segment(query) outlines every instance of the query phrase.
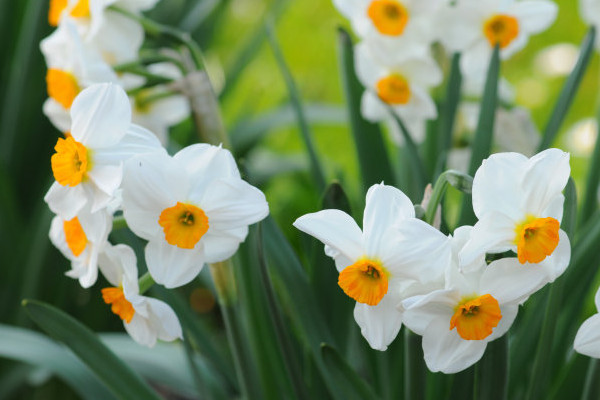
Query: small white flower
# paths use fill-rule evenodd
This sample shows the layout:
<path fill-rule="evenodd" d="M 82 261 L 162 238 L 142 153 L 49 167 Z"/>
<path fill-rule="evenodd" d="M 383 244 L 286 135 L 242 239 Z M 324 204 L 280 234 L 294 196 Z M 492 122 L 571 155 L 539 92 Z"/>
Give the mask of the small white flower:
<path fill-rule="evenodd" d="M 597 29 L 600 28 L 600 0 L 580 0 L 579 3 L 580 13 L 583 20 L 590 25 L 595 26 Z M 600 44 L 597 39 L 596 44 L 600 49 Z"/>
<path fill-rule="evenodd" d="M 334 259 L 337 268 L 340 273 L 338 283 L 345 293 L 357 301 L 354 311 L 354 317 L 363 335 L 372 348 L 383 351 L 394 339 L 402 326 L 402 312 L 396 308 L 403 299 L 417 294 L 421 294 L 442 286 L 443 274 L 450 264 L 450 244 L 447 237 L 431 226 L 415 218 L 413 203 L 401 191 L 393 187 L 379 184 L 371 186 L 367 194 L 362 231 L 349 215 L 339 210 L 329 209 L 302 216 L 293 223 L 295 227 L 325 243 L 325 253 Z"/>
<path fill-rule="evenodd" d="M 72 126 L 70 130 L 71 135 L 65 139 L 59 138 L 55 148 L 56 152 L 51 159 L 53 173 L 56 180 L 44 198 L 53 212 L 68 220 L 74 218 L 86 205 L 90 205 L 93 213 L 107 206 L 111 201 L 121 183 L 123 165 L 123 161 L 136 154 L 150 152 L 165 152 L 153 134 L 138 126 L 131 124 L 131 111 L 128 98 L 122 88 L 111 84 L 98 84 L 83 90 L 75 100 L 71 108 Z"/>
<path fill-rule="evenodd" d="M 137 263 L 134 251 L 126 245 L 120 244 L 115 246 L 109 245 L 99 257 L 99 265 L 104 277 L 115 287 L 102 288 L 102 295 L 105 302 L 111 305 L 112 312 L 119 316 L 123 321 L 124 326 L 129 335 L 138 343 L 145 346 L 153 347 L 158 339 L 166 341 L 171 341 L 182 338 L 182 330 L 176 314 L 169 305 L 159 300 L 143 296 L 139 294 Z"/>
<path fill-rule="evenodd" d="M 575 338 L 574 345 L 574 349 L 579 353 L 589 356 L 589 357 L 600 358 L 600 314 L 596 313 L 585 321 L 583 323 L 579 329 Z M 600 288 L 596 291 L 595 300 L 596 309 L 600 311 Z"/>
<path fill-rule="evenodd" d="M 78 279 L 83 288 L 90 288 L 96 281 L 98 273 L 98 255 L 108 243 L 108 236 L 112 228 L 112 213 L 107 210 L 101 210 L 92 214 L 88 207 L 80 212 L 77 216 L 69 220 L 57 216 L 52 220 L 49 237 L 52 242 L 71 263 L 72 269 L 65 274 L 70 277 Z"/>
<path fill-rule="evenodd" d="M 189 282 L 198 274 L 205 263 L 213 263 L 226 260 L 233 255 L 248 234 L 248 225 L 258 222 L 268 215 L 268 206 L 263 193 L 241 179 L 235 162 L 230 152 L 219 147 L 202 143 L 184 148 L 172 157 L 165 154 L 137 156 L 127 163 L 123 183 L 123 210 L 128 226 L 139 236 L 149 241 L 145 250 L 146 262 L 154 280 L 168 288 L 178 287 Z"/>

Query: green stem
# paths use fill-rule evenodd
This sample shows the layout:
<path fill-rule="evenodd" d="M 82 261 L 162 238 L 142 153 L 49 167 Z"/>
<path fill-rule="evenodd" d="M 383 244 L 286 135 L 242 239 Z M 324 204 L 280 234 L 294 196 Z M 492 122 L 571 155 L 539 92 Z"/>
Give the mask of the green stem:
<path fill-rule="evenodd" d="M 433 223 L 437 209 L 446 190 L 448 185 L 450 185 L 465 193 L 471 193 L 473 178 L 470 176 L 454 170 L 447 170 L 439 176 L 433 188 L 433 191 L 426 208 L 424 221 L 429 224 Z"/>
<path fill-rule="evenodd" d="M 124 216 L 120 215 L 122 216 L 118 216 L 114 217 L 113 221 L 113 225 L 112 229 L 113 231 L 127 228 L 128 226 Z"/>
<path fill-rule="evenodd" d="M 404 337 L 405 341 L 404 356 L 405 363 L 404 370 L 404 383 L 405 391 L 404 396 L 405 400 L 421 400 L 425 399 L 426 373 L 423 355 L 421 348 L 421 337 L 413 333 L 409 330 L 405 328 Z"/>
<path fill-rule="evenodd" d="M 597 399 L 600 394 L 600 372 L 599 363 L 598 359 L 590 359 L 586 376 L 585 384 L 583 393 L 581 399 L 584 400 L 593 400 Z"/>
<path fill-rule="evenodd" d="M 139 293 L 140 295 L 144 293 L 152 287 L 155 283 L 154 279 L 152 277 L 149 272 L 147 272 L 141 277 L 140 277 L 138 282 L 139 288 Z"/>

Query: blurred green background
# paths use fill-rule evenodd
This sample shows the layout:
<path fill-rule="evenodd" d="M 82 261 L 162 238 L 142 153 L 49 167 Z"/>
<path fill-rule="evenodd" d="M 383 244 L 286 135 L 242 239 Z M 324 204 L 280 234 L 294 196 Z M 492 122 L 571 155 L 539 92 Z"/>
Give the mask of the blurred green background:
<path fill-rule="evenodd" d="M 260 136 L 259 146 L 239 150 L 241 168 L 265 191 L 274 218 L 293 242 L 298 243 L 298 235 L 290 225 L 299 215 L 316 210 L 319 203 L 308 174 L 304 148 L 289 103 L 288 92 L 265 36 L 264 23 L 273 22 L 286 60 L 299 88 L 312 123 L 315 142 L 324 163 L 328 179 L 340 179 L 354 206 L 363 202 L 354 146 L 348 128 L 338 68 L 337 26 L 350 26 L 335 10 L 330 1 L 241 0 L 163 0 L 147 15 L 161 22 L 190 31 L 204 51 L 210 76 L 220 97 L 225 124 L 233 139 L 255 135 Z M 45 97 L 45 64 L 39 49 L 39 41 L 53 31 L 47 24 L 47 2 L 40 0 L 0 1 L 0 116 L 0 323 L 33 328 L 33 324 L 21 309 L 22 298 L 40 299 L 59 307 L 96 331 L 122 331 L 122 324 L 101 301 L 99 284 L 90 290 L 83 290 L 76 281 L 63 276 L 69 263 L 50 244 L 47 235 L 52 216 L 42 199 L 52 181 L 49 160 L 59 134 L 41 112 Z M 503 64 L 502 73 L 516 89 L 516 103 L 530 109 L 538 129 L 542 130 L 587 29 L 579 17 L 576 0 L 560 0 L 558 21 L 546 33 L 533 37 L 525 50 Z M 587 171 L 587 158 L 594 145 L 597 127 L 580 123 L 594 116 L 597 106 L 599 79 L 598 55 L 595 55 L 556 144 L 572 154 L 573 175 L 579 182 Z M 33 368 L 0 358 L 0 398 L 63 399 L 76 398 L 75 394 L 58 379 L 32 374 Z M 209 295 L 192 287 L 182 291 L 204 323 L 216 332 L 221 330 L 221 321 Z M 173 129 L 175 137 L 189 129 L 189 121 Z"/>

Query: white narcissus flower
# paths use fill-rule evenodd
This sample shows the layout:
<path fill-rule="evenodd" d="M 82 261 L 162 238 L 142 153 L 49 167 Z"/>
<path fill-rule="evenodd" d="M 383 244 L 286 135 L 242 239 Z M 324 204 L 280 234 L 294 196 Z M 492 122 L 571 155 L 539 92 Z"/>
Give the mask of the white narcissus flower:
<path fill-rule="evenodd" d="M 423 125 L 425 120 L 435 118 L 437 114 L 436 106 L 428 91 L 431 87 L 438 85 L 442 79 L 442 73 L 435 61 L 429 56 L 408 59 L 400 56 L 376 41 L 365 40 L 355 46 L 355 61 L 356 71 L 359 79 L 366 89 L 361 100 L 361 112 L 366 119 L 373 122 L 388 121 L 392 118 L 389 109 L 400 117 L 408 127 Z"/>
<path fill-rule="evenodd" d="M 68 220 L 74 218 L 86 205 L 90 205 L 92 213 L 106 207 L 111 201 L 121 183 L 123 166 L 123 162 L 135 154 L 151 152 L 165 152 L 156 137 L 150 132 L 138 126 L 131 124 L 131 111 L 129 101 L 123 89 L 118 86 L 110 84 L 98 84 L 85 89 L 76 98 L 71 108 L 72 126 L 70 130 L 71 135 L 65 139 L 59 138 L 55 147 L 56 152 L 51 159 L 52 170 L 56 180 L 44 198 L 53 212 Z"/>
<path fill-rule="evenodd" d="M 485 160 L 475 174 L 472 190 L 473 209 L 479 220 L 474 227 L 471 238 L 460 253 L 461 263 L 467 265 L 482 254 L 515 251 L 521 264 L 535 264 L 544 262 L 549 283 L 557 278 L 568 265 L 570 258 L 570 243 L 566 233 L 559 228 L 562 219 L 564 198 L 562 192 L 566 185 L 570 175 L 569 154 L 557 149 L 548 149 L 530 158 L 518 153 L 497 153 Z"/>
<path fill-rule="evenodd" d="M 87 45 L 86 47 L 72 22 L 67 20 L 62 24 L 49 36 L 41 41 L 40 46 L 41 50 L 44 55 L 48 69 L 46 77 L 47 89 L 49 97 L 44 104 L 43 110 L 56 128 L 65 133 L 70 129 L 71 121 L 69 114 L 70 108 L 76 96 L 85 88 L 93 84 L 108 82 L 117 83 L 118 79 L 111 67 L 103 61 L 100 55 Z"/>
<path fill-rule="evenodd" d="M 412 297 L 402 302 L 405 325 L 416 333 L 423 336 L 422 345 L 427 366 L 433 372 L 454 373 L 464 370 L 478 361 L 482 356 L 488 343 L 505 334 L 512 324 L 517 314 L 519 304 L 544 284 L 545 274 L 538 269 L 523 268 L 515 258 L 506 258 L 494 261 L 487 266 L 484 257 L 477 259 L 470 272 L 460 273 L 457 254 L 470 235 L 471 227 L 464 226 L 457 229 L 452 240 L 453 254 L 453 263 L 447 271 L 445 288 L 423 295 Z"/>
<path fill-rule="evenodd" d="M 595 26 L 597 29 L 600 28 L 600 0 L 580 0 L 579 2 L 580 12 L 582 19 L 590 25 Z M 596 46 L 600 48 L 600 44 L 599 41 L 596 41 Z"/>
<path fill-rule="evenodd" d="M 334 5 L 343 15 L 351 21 L 353 29 L 362 38 L 369 37 L 386 44 L 396 49 L 402 49 L 401 54 L 409 56 L 425 55 L 434 39 L 431 27 L 433 21 L 432 17 L 442 2 L 441 0 L 334 0 Z"/>
<path fill-rule="evenodd" d="M 268 216 L 268 206 L 264 195 L 261 191 L 242 180 L 232 155 L 228 150 L 206 144 L 197 144 L 184 148 L 172 157 L 165 154 L 134 157 L 126 165 L 123 183 L 123 212 L 128 225 L 135 234 L 149 241 L 145 249 L 146 264 L 154 280 L 168 288 L 173 288 L 186 284 L 196 277 L 205 263 L 213 263 L 223 261 L 231 257 L 247 236 L 248 226 Z"/>
<path fill-rule="evenodd" d="M 589 356 L 589 357 L 600 358 L 600 314 L 596 313 L 583 322 L 578 331 L 574 341 L 574 349 L 579 353 Z M 596 291 L 595 300 L 596 309 L 600 311 L 600 288 Z"/>
<path fill-rule="evenodd" d="M 461 68 L 464 74 L 484 74 L 495 46 L 499 45 L 501 58 L 506 59 L 525 47 L 530 35 L 544 31 L 554 22 L 558 11 L 556 4 L 548 0 L 460 0 L 453 6 L 448 5 L 445 11 L 439 14 L 439 19 L 436 24 L 440 40 L 449 50 L 462 52 L 461 60 Z"/>
<path fill-rule="evenodd" d="M 293 223 L 295 227 L 325 243 L 325 253 L 334 259 L 339 275 L 338 284 L 347 295 L 357 301 L 354 311 L 354 317 L 363 335 L 372 348 L 383 351 L 394 339 L 402 326 L 402 312 L 396 308 L 402 300 L 413 295 L 425 293 L 443 286 L 443 274 L 449 265 L 451 252 L 448 238 L 435 228 L 416 218 L 412 202 L 399 189 L 381 184 L 371 186 L 367 194 L 362 231 L 349 215 L 339 210 L 329 209 L 302 216 Z"/>
<path fill-rule="evenodd" d="M 99 257 L 99 265 L 101 271 L 110 284 L 115 286 L 102 289 L 102 295 L 105 302 L 111 305 L 111 310 L 123 320 L 124 327 L 128 333 L 135 341 L 144 346 L 153 347 L 158 339 L 166 341 L 171 341 L 182 338 L 182 330 L 176 314 L 169 305 L 159 300 L 143 296 L 139 294 L 137 263 L 134 251 L 128 246 L 120 244 L 115 246 L 109 245 Z"/>
<path fill-rule="evenodd" d="M 56 215 L 52 221 L 49 235 L 51 241 L 71 263 L 72 269 L 66 272 L 67 277 L 78 279 L 82 287 L 87 288 L 91 287 L 96 281 L 98 273 L 98 257 L 108 243 L 108 236 L 112 228 L 112 213 L 108 210 L 101 210 L 92 214 L 88 207 L 80 212 L 77 216 L 68 221 Z"/>

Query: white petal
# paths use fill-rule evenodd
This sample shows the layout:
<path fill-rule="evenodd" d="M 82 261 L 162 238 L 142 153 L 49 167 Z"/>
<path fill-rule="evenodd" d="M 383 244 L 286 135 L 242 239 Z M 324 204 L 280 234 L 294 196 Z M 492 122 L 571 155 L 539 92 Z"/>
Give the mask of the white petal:
<path fill-rule="evenodd" d="M 219 146 L 215 146 L 207 144 L 195 144 L 186 147 L 173 156 L 174 160 L 185 169 L 191 175 L 193 175 L 197 186 L 206 185 L 206 183 L 201 184 L 200 182 L 209 182 L 215 179 L 220 178 L 240 177 L 238 169 L 232 154 L 227 150 Z"/>
<path fill-rule="evenodd" d="M 115 165 L 108 165 L 96 164 L 87 173 L 88 176 L 93 183 L 97 188 L 108 196 L 112 197 L 121 184 L 123 169 L 121 165 L 113 166 Z"/>
<path fill-rule="evenodd" d="M 153 133 L 142 127 L 137 125 L 131 124 L 127 130 L 125 135 L 116 145 L 96 151 L 93 156 L 94 160 L 103 163 L 118 164 L 127 160 L 137 155 L 143 154 L 166 153 L 164 149 L 157 138 Z"/>
<path fill-rule="evenodd" d="M 119 244 L 114 246 L 106 246 L 104 250 L 100 255 L 98 261 L 100 269 L 105 278 L 115 287 L 122 286 L 125 292 L 126 297 L 137 295 L 139 291 L 138 284 L 138 280 L 137 259 L 132 248 L 123 244 Z"/>
<path fill-rule="evenodd" d="M 559 242 L 556 248 L 552 254 L 544 259 L 539 265 L 544 269 L 548 283 L 552 282 L 560 276 L 565 271 L 569 264 L 571 255 L 571 248 L 570 241 L 567 234 L 563 230 L 559 230 Z"/>
<path fill-rule="evenodd" d="M 541 0 L 528 0 L 526 1 L 514 2 L 511 8 L 510 12 L 518 19 L 520 28 L 530 34 L 542 32 L 551 26 L 555 20 L 558 12 L 558 8 L 556 4 L 551 1 Z"/>
<path fill-rule="evenodd" d="M 343 255 L 346 258 L 355 261 L 359 259 L 364 255 L 364 251 L 362 241 L 362 232 L 353 219 L 347 214 L 339 210 L 330 209 L 304 215 L 297 219 L 293 224 L 298 229 L 314 237 Z"/>
<path fill-rule="evenodd" d="M 203 247 L 203 251 L 206 263 L 213 263 L 223 261 L 231 257 L 237 250 L 240 243 L 244 241 L 248 231 L 248 227 L 244 226 L 230 230 L 222 231 L 215 229 L 211 226 L 205 236 L 200 239 Z"/>
<path fill-rule="evenodd" d="M 417 296 L 406 299 L 402 302 L 403 314 L 403 322 L 410 330 L 420 335 L 424 335 L 425 331 L 431 322 L 436 319 L 446 319 L 449 321 L 453 314 L 453 309 L 460 300 L 460 295 L 457 291 L 451 290 L 438 290 L 425 295 Z"/>
<path fill-rule="evenodd" d="M 376 350 L 385 351 L 390 343 L 395 339 L 402 325 L 402 314 L 396 308 L 399 303 L 398 299 L 393 296 L 386 296 L 375 306 L 371 306 L 357 302 L 354 311 L 354 317 L 361 330 L 362 335 L 368 342 L 371 347 Z"/>
<path fill-rule="evenodd" d="M 151 347 L 155 345 L 157 337 L 157 332 L 154 331 L 151 325 L 147 319 L 138 313 L 136 312 L 133 317 L 130 323 L 123 321 L 124 328 L 131 337 L 138 343 L 144 346 Z"/>
<path fill-rule="evenodd" d="M 367 120 L 374 123 L 389 119 L 391 115 L 388 109 L 382 101 L 378 98 L 376 94 L 369 90 L 365 90 L 361 98 L 361 115 Z"/>
<path fill-rule="evenodd" d="M 144 35 L 143 29 L 139 22 L 121 15 L 114 11 L 106 10 L 104 20 L 98 28 L 96 32 L 91 32 L 91 36 L 87 40 L 88 44 L 100 49 L 106 61 L 112 65 L 129 62 L 135 60 L 142 43 Z M 127 37 L 127 41 L 122 39 Z"/>
<path fill-rule="evenodd" d="M 52 211 L 66 220 L 70 220 L 74 218 L 86 204 L 88 201 L 81 183 L 74 187 L 60 185 L 58 182 L 54 182 L 49 190 L 45 195 L 44 200 Z"/>
<path fill-rule="evenodd" d="M 43 111 L 45 115 L 49 118 L 54 127 L 63 133 L 70 131 L 71 127 L 71 118 L 69 112 L 60 105 L 55 99 L 49 98 L 43 103 Z"/>
<path fill-rule="evenodd" d="M 510 257 L 494 261 L 485 269 L 481 278 L 481 284 L 480 289 L 481 293 L 491 294 L 500 304 L 509 303 L 519 303 L 527 298 L 545 285 L 548 281 L 547 273 L 539 264 L 521 264 L 518 259 Z"/>
<path fill-rule="evenodd" d="M 183 338 L 182 333 L 182 329 L 176 314 L 170 306 L 164 302 L 153 298 L 146 298 L 148 308 L 149 318 L 159 340 L 170 341 Z"/>
<path fill-rule="evenodd" d="M 596 358 L 600 358 L 600 314 L 596 314 L 584 321 L 584 322 L 579 329 L 575 338 L 574 345 L 574 349 L 579 353 Z"/>
<path fill-rule="evenodd" d="M 493 212 L 489 212 L 474 225 L 470 239 L 459 253 L 459 261 L 460 265 L 468 265 L 481 258 L 482 254 L 489 253 L 499 253 L 510 250 L 516 250 L 516 245 L 514 245 L 515 231 L 515 222 L 505 215 L 501 213 Z"/>
<path fill-rule="evenodd" d="M 161 284 L 167 288 L 173 288 L 185 285 L 194 279 L 200 272 L 205 262 L 203 253 L 196 248 L 192 249 L 185 249 L 169 244 L 162 237 L 150 240 L 145 249 L 145 257 L 149 272 L 157 283 Z"/>
<path fill-rule="evenodd" d="M 509 329 L 512 325 L 517 315 L 519 306 L 518 304 L 500 304 L 501 311 L 502 317 L 497 326 L 493 330 L 492 334 L 485 339 L 485 341 L 489 342 L 494 340 L 504 335 Z"/>

